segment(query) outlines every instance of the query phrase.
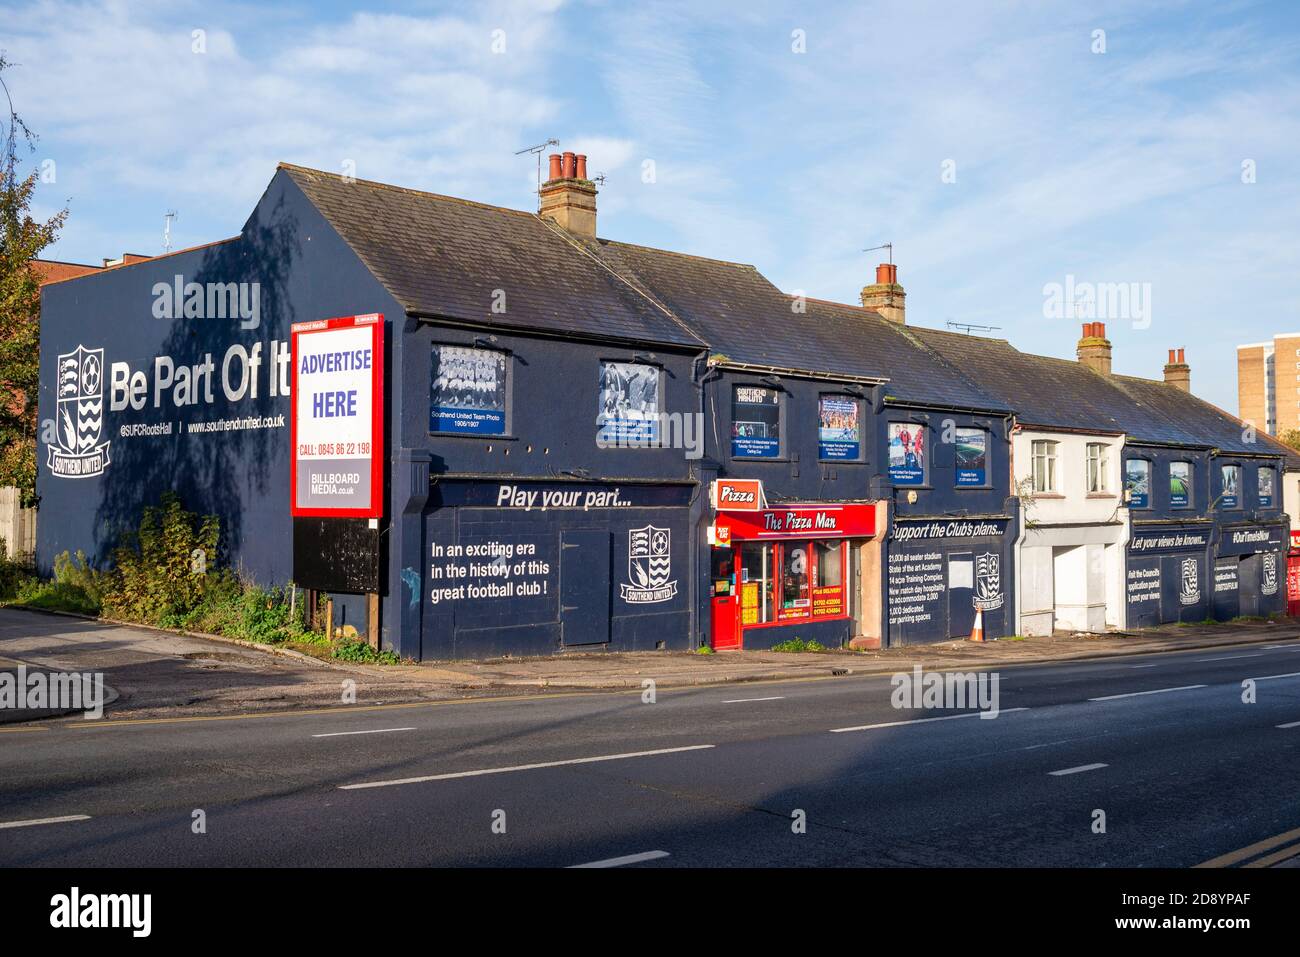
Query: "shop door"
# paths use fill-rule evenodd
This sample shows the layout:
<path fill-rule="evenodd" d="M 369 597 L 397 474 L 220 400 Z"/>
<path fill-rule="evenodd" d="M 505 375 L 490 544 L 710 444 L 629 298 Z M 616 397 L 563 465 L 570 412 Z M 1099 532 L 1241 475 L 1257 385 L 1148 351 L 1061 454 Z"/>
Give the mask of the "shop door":
<path fill-rule="evenodd" d="M 974 599 L 974 553 L 950 553 L 948 557 L 948 614 L 949 624 L 948 633 L 949 637 L 968 637 L 973 629 L 975 616 Z"/>
<path fill-rule="evenodd" d="M 741 648 L 738 607 L 739 597 L 736 593 L 735 563 L 733 551 L 730 547 L 712 550 L 710 583 L 711 595 L 711 644 L 716 651 Z"/>
<path fill-rule="evenodd" d="M 572 529 L 561 532 L 560 615 L 562 643 L 565 647 L 608 643 L 610 631 L 610 536 L 606 530 Z"/>
<path fill-rule="evenodd" d="M 1239 558 L 1239 604 L 1238 613 L 1243 616 L 1260 616 L 1266 613 L 1262 608 L 1260 585 L 1263 579 L 1263 555 L 1250 555 Z"/>
<path fill-rule="evenodd" d="M 1243 613 L 1241 602 L 1245 595 L 1239 595 L 1239 560 L 1234 557 L 1217 559 L 1214 565 L 1213 600 L 1213 618 L 1222 621 L 1230 620 Z"/>

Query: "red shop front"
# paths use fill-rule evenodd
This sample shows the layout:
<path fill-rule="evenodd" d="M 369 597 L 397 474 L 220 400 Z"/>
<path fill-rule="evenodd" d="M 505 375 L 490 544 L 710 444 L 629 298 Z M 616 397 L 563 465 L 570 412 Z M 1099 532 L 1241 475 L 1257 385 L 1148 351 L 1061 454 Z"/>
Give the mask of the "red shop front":
<path fill-rule="evenodd" d="M 874 537 L 876 530 L 875 504 L 801 504 L 747 511 L 719 511 L 710 537 L 712 542 L 711 581 L 712 643 L 715 650 L 769 646 L 796 636 L 836 647 L 849 632 L 854 613 L 855 542 Z M 786 633 L 779 630 L 793 627 L 797 630 Z"/>

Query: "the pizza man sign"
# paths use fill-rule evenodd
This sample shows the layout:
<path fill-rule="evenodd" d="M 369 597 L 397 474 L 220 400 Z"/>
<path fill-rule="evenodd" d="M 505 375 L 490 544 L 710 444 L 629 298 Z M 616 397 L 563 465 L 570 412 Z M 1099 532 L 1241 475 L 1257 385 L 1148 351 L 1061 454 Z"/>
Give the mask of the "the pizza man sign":
<path fill-rule="evenodd" d="M 350 518 L 379 518 L 383 512 L 383 316 L 371 314 L 295 324 L 292 328 L 293 405 L 292 428 L 293 461 L 292 510 L 293 515 Z"/>

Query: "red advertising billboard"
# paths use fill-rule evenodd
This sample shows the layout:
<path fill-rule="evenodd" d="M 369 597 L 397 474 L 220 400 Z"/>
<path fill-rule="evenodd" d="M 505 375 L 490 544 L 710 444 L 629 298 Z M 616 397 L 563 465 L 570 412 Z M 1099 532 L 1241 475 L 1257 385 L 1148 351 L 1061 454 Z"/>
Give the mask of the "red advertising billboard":
<path fill-rule="evenodd" d="M 345 518 L 377 518 L 383 515 L 383 316 L 368 314 L 293 324 L 291 337 L 292 377 L 291 439 L 292 445 L 291 508 L 292 515 Z"/>

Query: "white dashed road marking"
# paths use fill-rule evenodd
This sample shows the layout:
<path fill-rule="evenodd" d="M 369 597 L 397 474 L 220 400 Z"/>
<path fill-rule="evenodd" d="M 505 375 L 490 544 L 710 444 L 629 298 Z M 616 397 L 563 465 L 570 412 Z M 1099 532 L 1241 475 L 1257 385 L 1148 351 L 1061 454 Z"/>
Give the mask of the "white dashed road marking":
<path fill-rule="evenodd" d="M 986 712 L 970 712 L 961 714 L 893 722 L 889 722 L 859 726 L 830 729 L 830 733 L 842 733 L 922 724 L 940 721 L 979 717 Z M 1002 709 L 997 712 L 998 715 L 1030 710 L 1024 706 L 1019 708 Z"/>
<path fill-rule="evenodd" d="M 611 868 L 669 857 L 668 852 L 657 850 L 645 852 L 576 865 L 571 865 L 570 869 L 599 868 Z"/>
<path fill-rule="evenodd" d="M 715 748 L 712 744 L 698 745 L 579 758 L 514 766 L 474 770 L 383 781 L 362 783 L 339 786 L 343 790 L 362 789 L 472 777 L 479 776 L 610 761 L 687 752 Z"/>
<path fill-rule="evenodd" d="M 784 696 L 772 696 L 770 697 L 763 697 L 740 699 L 733 699 L 725 700 L 721 703 L 736 703 L 759 702 L 779 700 L 784 700 Z"/>
<path fill-rule="evenodd" d="M 403 728 L 380 729 L 327 733 L 313 734 L 312 738 L 324 738 L 340 736 L 360 735 L 416 730 L 414 727 L 401 727 Z"/>
<path fill-rule="evenodd" d="M 91 816 L 85 815 L 70 815 L 66 816 L 8 822 L 0 822 L 0 829 L 16 828 L 49 824 L 71 822 L 89 820 Z"/>
<path fill-rule="evenodd" d="M 1196 685 L 1174 687 L 1106 696 L 1091 698 L 1087 700 L 1094 702 L 1107 701 L 1139 696 L 1189 690 L 1201 689 L 1208 686 L 1200 683 Z"/>
<path fill-rule="evenodd" d="M 1094 763 L 1050 772 L 1048 773 L 1052 776 L 1062 776 L 1095 770 L 1108 767 L 1106 763 Z"/>

